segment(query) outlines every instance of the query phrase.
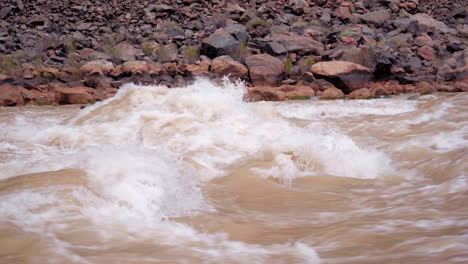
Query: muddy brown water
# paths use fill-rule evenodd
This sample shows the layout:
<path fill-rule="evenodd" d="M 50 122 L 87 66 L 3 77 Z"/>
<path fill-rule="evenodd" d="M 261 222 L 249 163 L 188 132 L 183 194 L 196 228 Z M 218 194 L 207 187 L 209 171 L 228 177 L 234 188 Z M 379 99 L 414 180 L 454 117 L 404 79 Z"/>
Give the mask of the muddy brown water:
<path fill-rule="evenodd" d="M 78 106 L 0 108 L 0 263 L 468 263 L 468 93 L 439 94 L 422 96 L 406 95 L 374 100 L 307 101 L 242 103 L 242 88 L 234 85 L 217 86 L 207 81 L 200 81 L 185 89 L 169 89 L 158 87 L 126 86 L 114 99 L 80 110 Z"/>

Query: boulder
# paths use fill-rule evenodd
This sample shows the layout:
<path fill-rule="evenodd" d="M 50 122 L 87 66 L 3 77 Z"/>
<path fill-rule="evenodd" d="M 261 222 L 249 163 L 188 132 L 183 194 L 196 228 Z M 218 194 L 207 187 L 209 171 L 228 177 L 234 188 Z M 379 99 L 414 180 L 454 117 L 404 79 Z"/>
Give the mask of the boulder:
<path fill-rule="evenodd" d="M 55 96 L 53 92 L 49 91 L 39 91 L 34 89 L 30 90 L 26 89 L 22 87 L 18 87 L 18 89 L 21 94 L 26 102 L 32 102 L 44 104 L 53 104 L 55 101 Z"/>
<path fill-rule="evenodd" d="M 88 104 L 91 100 L 95 99 L 92 96 L 92 89 L 91 89 L 87 87 L 75 87 L 71 88 L 56 88 L 55 91 L 55 100 L 60 104 Z"/>
<path fill-rule="evenodd" d="M 224 55 L 228 55 L 237 54 L 240 46 L 239 41 L 234 38 L 231 34 L 222 29 L 218 29 L 212 34 L 208 38 L 203 39 L 201 47 L 201 53 L 213 59 L 213 58 Z"/>
<path fill-rule="evenodd" d="M 246 63 L 249 70 L 251 81 L 255 86 L 274 86 L 278 84 L 281 80 L 285 72 L 284 66 L 282 61 L 277 58 L 271 56 L 267 54 L 261 54 L 257 55 L 253 55 L 246 58 Z"/>
<path fill-rule="evenodd" d="M 19 106 L 24 105 L 24 99 L 17 86 L 7 85 L 1 85 L 0 88 L 0 106 Z"/>
<path fill-rule="evenodd" d="M 250 37 L 245 27 L 246 26 L 244 26 L 240 24 L 230 24 L 223 28 L 224 31 L 230 34 L 241 43 L 247 43 Z"/>
<path fill-rule="evenodd" d="M 208 74 L 211 66 L 212 62 L 209 58 L 205 56 L 201 56 L 200 58 L 201 60 L 196 64 L 194 64 L 186 65 L 184 69 L 182 69 L 186 72 L 187 72 L 192 75 L 204 75 Z"/>
<path fill-rule="evenodd" d="M 249 87 L 247 88 L 247 92 L 244 96 L 244 100 L 247 101 L 280 101 L 284 100 L 284 93 L 275 87 L 267 86 L 257 86 L 253 87 Z"/>
<path fill-rule="evenodd" d="M 416 92 L 422 95 L 429 94 L 430 94 L 436 91 L 435 87 L 431 84 L 427 82 L 418 82 L 417 84 L 416 82 L 415 89 L 416 87 L 415 92 Z"/>
<path fill-rule="evenodd" d="M 80 70 L 83 75 L 87 76 L 95 74 L 102 76 L 106 75 L 113 71 L 114 67 L 113 63 L 105 60 L 96 60 L 94 61 L 88 62 L 82 66 Z"/>
<path fill-rule="evenodd" d="M 444 33 L 456 32 L 455 30 L 451 29 L 444 23 L 435 19 L 429 15 L 425 13 L 419 13 L 412 16 L 411 15 L 411 19 L 415 20 L 417 22 L 419 29 L 420 30 L 426 33 L 429 32 L 434 32 L 438 31 Z"/>
<path fill-rule="evenodd" d="M 284 99 L 287 100 L 308 99 L 311 97 L 315 96 L 315 92 L 312 86 L 302 85 L 295 85 L 283 84 L 285 85 L 281 85 L 278 89 L 284 93 Z"/>
<path fill-rule="evenodd" d="M 261 86 L 247 87 L 248 91 L 244 99 L 247 101 L 274 101 L 295 100 L 299 100 L 308 99 L 316 94 L 314 93 L 313 87 L 305 85 L 295 85 L 285 84 L 278 87 L 266 86 Z"/>
<path fill-rule="evenodd" d="M 294 34 L 282 33 L 284 34 L 274 34 L 269 38 L 265 40 L 270 41 L 276 42 L 280 44 L 285 48 L 287 52 L 293 53 L 297 53 L 301 55 L 315 54 L 319 55 L 323 51 L 324 47 L 322 43 L 311 38 Z"/>
<path fill-rule="evenodd" d="M 228 75 L 233 76 L 231 77 L 237 78 L 246 79 L 248 75 L 248 69 L 242 64 L 234 60 L 232 57 L 225 55 L 226 56 L 222 56 L 215 58 L 212 62 L 211 67 L 211 71 L 221 76 Z"/>
<path fill-rule="evenodd" d="M 370 99 L 375 97 L 375 92 L 370 89 L 366 88 L 362 88 L 360 89 L 354 90 L 354 91 L 350 93 L 348 97 L 351 99 Z"/>
<path fill-rule="evenodd" d="M 328 88 L 320 95 L 320 99 L 340 99 L 344 98 L 344 94 L 340 89 L 334 88 Z"/>
<path fill-rule="evenodd" d="M 310 67 L 310 71 L 319 77 L 321 77 L 334 84 L 338 88 L 342 90 L 346 93 L 349 93 L 353 91 L 363 87 L 367 83 L 371 77 L 371 73 L 368 68 L 358 64 L 346 61 L 330 61 L 326 62 L 320 62 L 315 64 Z"/>
<path fill-rule="evenodd" d="M 338 18 L 342 21 L 349 21 L 350 17 L 351 17 L 351 13 L 348 7 L 342 6 L 340 6 L 334 10 L 333 15 Z"/>
<path fill-rule="evenodd" d="M 451 57 L 447 59 L 441 67 L 439 67 L 437 74 L 437 79 L 440 81 L 452 81 L 461 80 L 468 77 L 468 48 L 463 51 L 455 52 Z"/>
<path fill-rule="evenodd" d="M 128 61 L 132 61 L 136 59 L 135 58 L 137 51 L 134 46 L 130 44 L 125 42 L 122 42 L 116 46 L 116 51 L 117 58 L 124 62 Z"/>
<path fill-rule="evenodd" d="M 129 61 L 129 62 L 122 63 L 124 64 L 118 66 L 112 71 L 111 75 L 115 77 L 117 77 L 123 74 L 129 74 L 133 75 L 138 74 L 142 74 L 146 73 L 150 71 L 150 64 L 144 61 Z"/>
<path fill-rule="evenodd" d="M 421 47 L 417 50 L 417 54 L 422 58 L 428 61 L 433 61 L 435 57 L 435 52 L 433 48 L 429 46 L 426 45 Z"/>
<path fill-rule="evenodd" d="M 391 19 L 391 15 L 390 12 L 384 9 L 379 10 L 370 12 L 369 12 L 360 16 L 361 20 L 363 20 L 365 23 L 370 24 L 377 26 L 381 26 L 382 25 L 387 21 Z"/>

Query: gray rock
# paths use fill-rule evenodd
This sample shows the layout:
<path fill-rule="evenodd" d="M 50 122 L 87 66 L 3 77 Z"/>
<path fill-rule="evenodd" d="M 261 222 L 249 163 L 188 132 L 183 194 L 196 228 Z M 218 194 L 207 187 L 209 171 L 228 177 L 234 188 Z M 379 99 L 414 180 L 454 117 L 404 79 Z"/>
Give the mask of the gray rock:
<path fill-rule="evenodd" d="M 222 29 L 218 29 L 212 34 L 207 38 L 202 41 L 201 49 L 201 53 L 211 58 L 214 58 L 219 56 L 226 55 L 237 54 L 239 51 L 240 45 L 239 41 L 234 38 L 231 34 Z"/>
<path fill-rule="evenodd" d="M 287 49 L 282 45 L 277 42 L 274 41 L 266 43 L 265 47 L 265 51 L 269 54 L 274 56 L 278 56 L 283 55 L 287 53 Z"/>
<path fill-rule="evenodd" d="M 248 42 L 250 37 L 246 29 L 243 25 L 237 24 L 231 24 L 227 26 L 222 29 L 234 37 L 239 41 L 243 43 L 247 43 Z"/>
<path fill-rule="evenodd" d="M 380 26 L 384 24 L 385 22 L 391 18 L 391 13 L 384 9 L 381 9 L 381 10 L 370 12 L 360 16 L 361 19 L 368 24 L 374 24 L 372 25 Z"/>

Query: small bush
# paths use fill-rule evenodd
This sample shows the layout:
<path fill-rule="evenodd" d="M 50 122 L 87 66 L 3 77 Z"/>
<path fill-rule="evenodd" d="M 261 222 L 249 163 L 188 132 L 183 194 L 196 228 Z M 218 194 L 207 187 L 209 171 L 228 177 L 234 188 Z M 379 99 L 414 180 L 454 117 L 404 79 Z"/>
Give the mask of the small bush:
<path fill-rule="evenodd" d="M 71 38 L 65 41 L 65 47 L 67 51 L 67 52 L 71 53 L 69 52 L 76 52 L 78 44 L 77 40 L 76 40 L 72 38 Z"/>
<path fill-rule="evenodd" d="M 316 63 L 315 59 L 312 57 L 307 57 L 307 59 L 305 61 L 307 67 L 309 67 Z"/>
<path fill-rule="evenodd" d="M 111 38 L 107 39 L 106 39 L 104 43 L 103 50 L 114 62 L 117 60 L 118 60 L 118 51 L 117 44 L 115 40 Z"/>
<path fill-rule="evenodd" d="M 293 62 L 291 57 L 288 57 L 284 62 L 283 61 L 284 65 L 285 70 L 288 74 L 292 72 L 293 68 L 294 67 Z"/>
<path fill-rule="evenodd" d="M 82 64 L 80 62 L 80 57 L 75 53 L 69 53 L 67 57 L 68 61 L 68 65 L 76 69 L 77 69 L 81 68 Z"/>
<path fill-rule="evenodd" d="M 246 29 L 249 30 L 255 29 L 256 27 L 261 26 L 266 27 L 264 28 L 269 28 L 270 26 L 270 25 L 267 21 L 263 20 L 250 20 L 246 25 Z"/>
<path fill-rule="evenodd" d="M 299 21 L 294 23 L 293 22 L 292 27 L 307 27 L 309 24 L 307 22 L 303 21 Z"/>
<path fill-rule="evenodd" d="M 146 56 L 150 56 L 156 51 L 156 47 L 155 47 L 154 43 L 150 42 L 144 42 L 141 46 L 143 52 Z"/>
<path fill-rule="evenodd" d="M 7 73 L 12 73 L 18 66 L 18 64 L 13 57 L 7 56 L 0 56 L 0 72 Z"/>
<path fill-rule="evenodd" d="M 355 32 L 351 29 L 347 29 L 343 30 L 343 31 L 339 33 L 338 37 L 341 38 L 347 37 L 351 37 L 355 35 Z"/>
<path fill-rule="evenodd" d="M 199 56 L 199 53 L 197 47 L 193 46 L 190 46 L 186 48 L 185 52 L 185 56 L 189 63 L 194 63 L 198 60 Z"/>

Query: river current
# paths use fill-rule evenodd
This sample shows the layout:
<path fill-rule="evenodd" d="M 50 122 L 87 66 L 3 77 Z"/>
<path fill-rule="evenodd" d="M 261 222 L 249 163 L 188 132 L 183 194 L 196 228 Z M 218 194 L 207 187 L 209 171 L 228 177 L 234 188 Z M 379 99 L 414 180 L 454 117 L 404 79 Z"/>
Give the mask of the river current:
<path fill-rule="evenodd" d="M 240 84 L 215 84 L 207 80 L 199 80 L 189 87 L 175 88 L 125 85 L 115 97 L 82 109 L 77 106 L 60 106 L 0 108 L 0 263 L 133 263 L 458 263 L 468 263 L 468 93 L 406 95 L 370 100 L 317 100 L 278 102 L 243 102 L 244 87 Z"/>

